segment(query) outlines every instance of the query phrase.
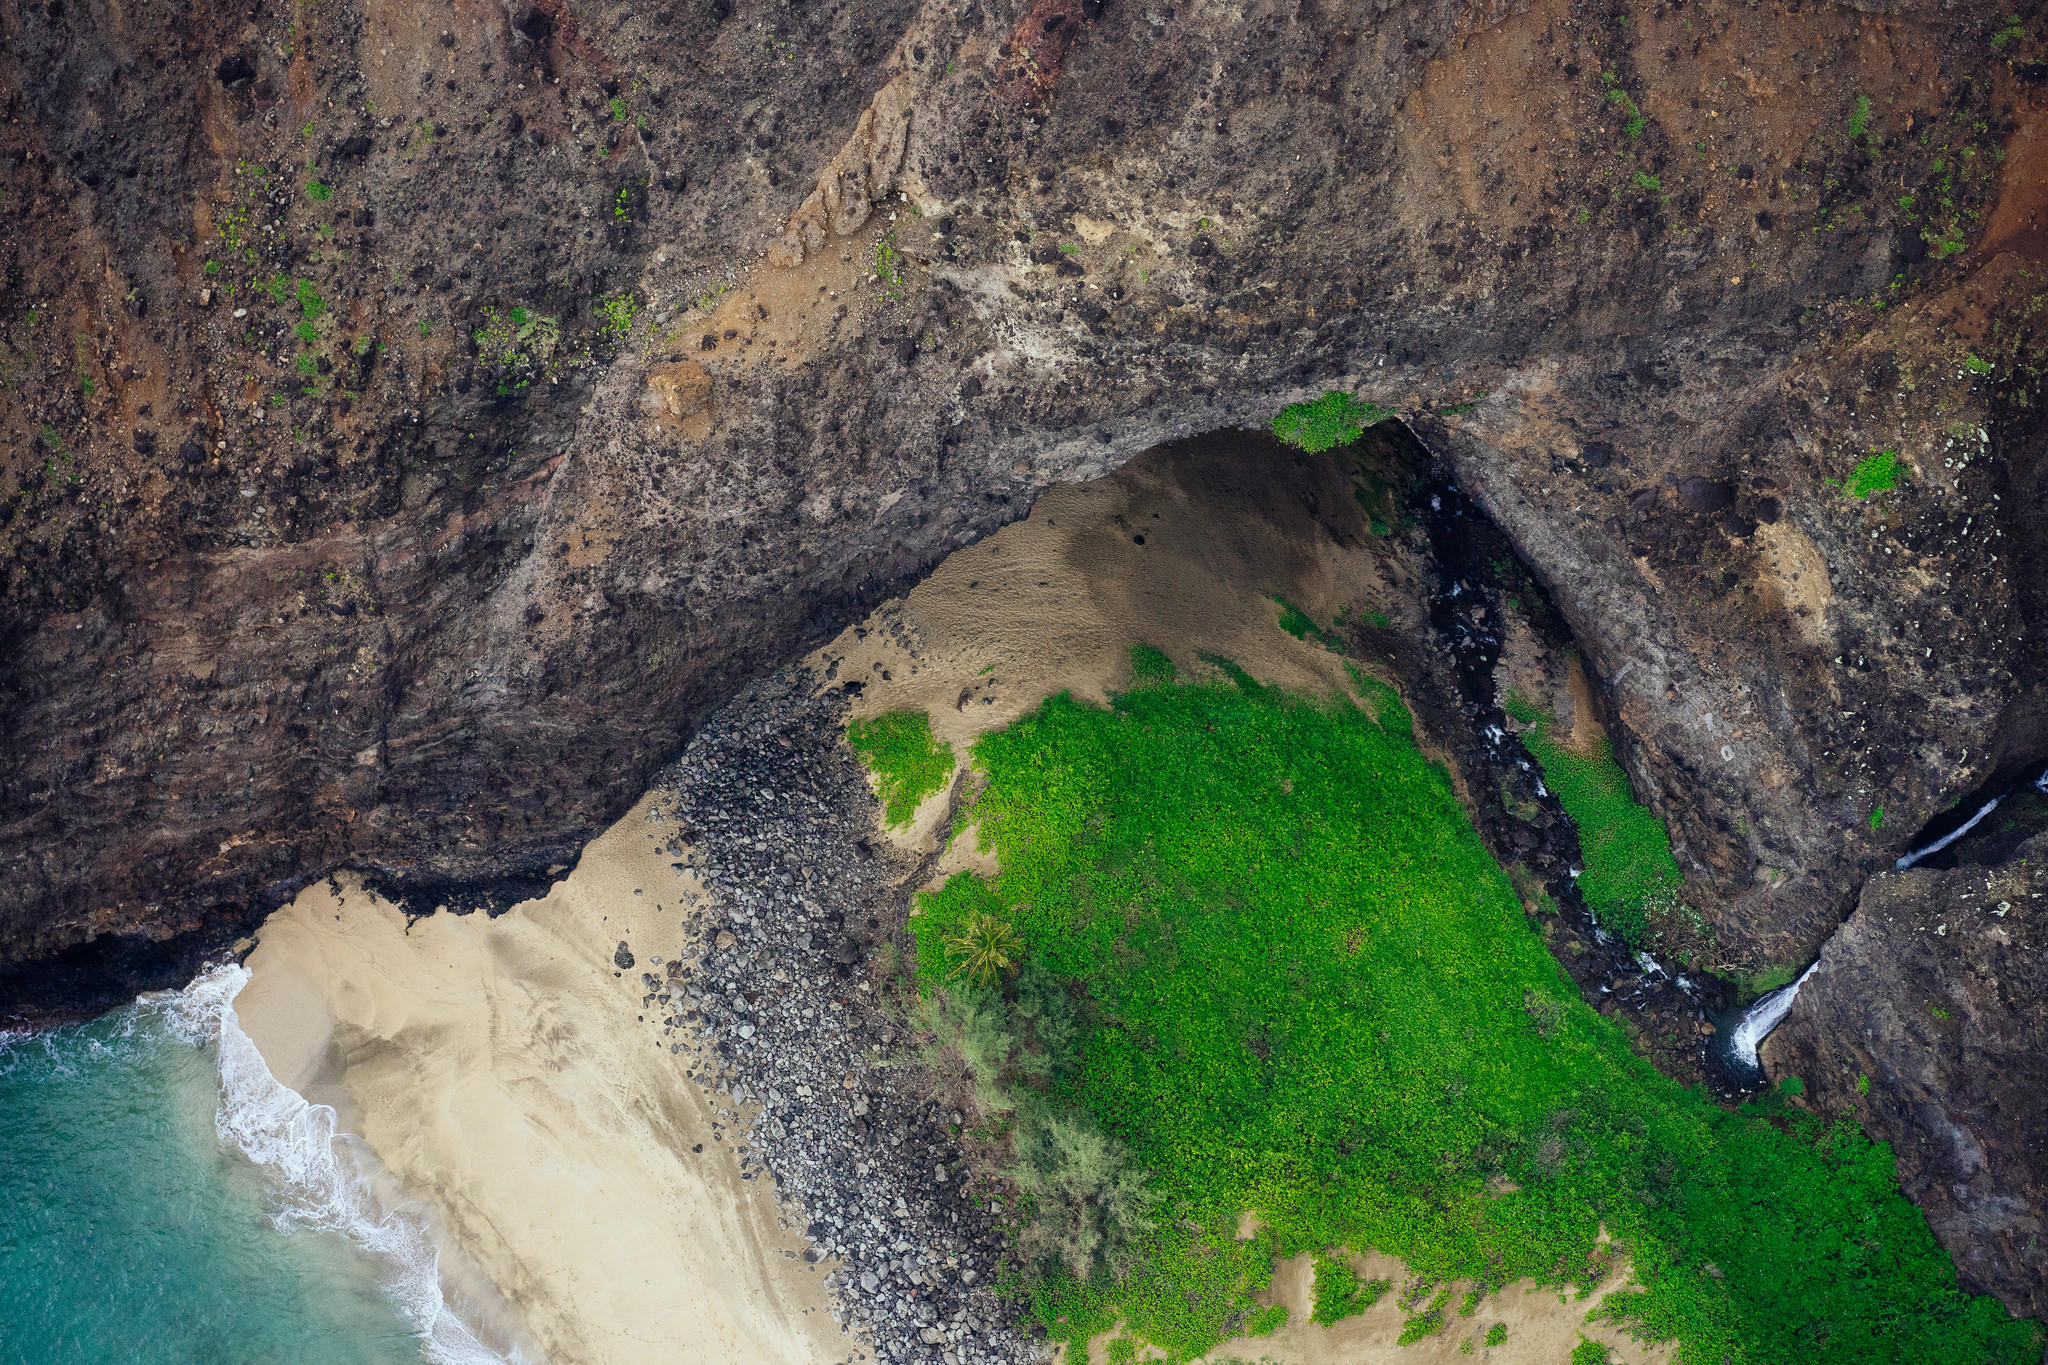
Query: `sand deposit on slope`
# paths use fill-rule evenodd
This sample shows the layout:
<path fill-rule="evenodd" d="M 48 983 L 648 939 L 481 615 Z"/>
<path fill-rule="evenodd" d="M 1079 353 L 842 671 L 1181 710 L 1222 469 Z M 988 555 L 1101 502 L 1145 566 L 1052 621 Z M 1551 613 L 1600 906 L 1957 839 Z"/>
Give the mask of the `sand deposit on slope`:
<path fill-rule="evenodd" d="M 1341 457 L 1308 457 L 1271 446 L 1267 460 L 1247 459 L 1247 438 L 1227 433 L 1146 453 L 1106 479 L 1045 491 L 1028 518 L 950 556 L 904 598 L 885 605 L 806 660 L 817 673 L 864 685 L 851 710 L 856 719 L 905 708 L 928 711 L 934 733 L 962 755 L 980 734 L 1002 728 L 1060 690 L 1097 703 L 1130 682 L 1129 646 L 1142 641 L 1168 652 L 1184 677 L 1212 672 L 1201 654 L 1229 657 L 1261 681 L 1312 694 L 1351 690 L 1342 656 L 1279 630 L 1277 595 L 1326 625 L 1343 610 L 1380 609 L 1394 624 L 1419 629 L 1423 619 L 1412 597 L 1388 584 Z M 948 802 L 940 792 L 896 838 L 906 846 L 929 843 Z"/>
<path fill-rule="evenodd" d="M 641 998 L 640 974 L 654 960 L 686 955 L 681 897 L 695 886 L 679 881 L 664 846 L 675 830 L 653 819 L 648 798 L 587 849 L 576 870 L 545 897 L 497 918 L 438 914 L 406 926 L 402 912 L 344 880 L 338 895 L 322 882 L 265 922 L 236 1011 L 276 1076 L 314 1101 L 335 1104 L 346 1130 L 361 1134 L 407 1194 L 434 1206 L 450 1244 L 507 1297 L 554 1365 L 839 1361 L 853 1350 L 831 1319 L 823 1266 L 804 1264 L 801 1231 L 781 1228 L 770 1181 L 743 1180 L 738 1155 L 714 1131 L 715 1104 L 679 1067 Z M 612 956 L 623 939 L 638 961 L 622 973 Z"/>

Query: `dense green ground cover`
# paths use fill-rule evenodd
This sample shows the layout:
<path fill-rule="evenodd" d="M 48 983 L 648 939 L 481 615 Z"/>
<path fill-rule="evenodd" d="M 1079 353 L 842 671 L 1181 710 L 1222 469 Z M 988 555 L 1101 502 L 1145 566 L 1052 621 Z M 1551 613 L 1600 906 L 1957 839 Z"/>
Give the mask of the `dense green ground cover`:
<path fill-rule="evenodd" d="M 1636 947 L 1647 937 L 1649 908 L 1678 888 L 1683 879 L 1674 857 L 1668 831 L 1653 811 L 1635 801 L 1626 773 L 1615 760 L 1604 735 L 1592 756 L 1577 754 L 1550 734 L 1554 720 L 1517 696 L 1509 696 L 1506 709 L 1518 719 L 1536 727 L 1523 735 L 1525 745 L 1542 766 L 1544 778 L 1578 828 L 1583 866 L 1577 889 L 1601 925 Z"/>
<path fill-rule="evenodd" d="M 1965 1296 L 1919 1212 L 1898 1193 L 1888 1148 L 1773 1102 L 1728 1114 L 1635 1058 L 1619 1029 L 1578 1001 L 1438 770 L 1415 749 L 1399 708 L 1301 699 L 1250 682 L 1185 685 L 1164 680 L 1153 651 L 1148 681 L 1101 709 L 1059 695 L 973 752 L 989 782 L 975 815 L 1003 861 L 997 882 L 964 873 L 924 900 L 914 926 L 926 991 L 962 993 L 947 946 L 973 914 L 1005 916 L 1025 943 L 1021 973 L 974 1006 L 986 1016 L 977 1068 L 1015 1124 L 1034 1202 L 1087 1233 L 1078 1256 L 1060 1229 L 1027 1228 L 1027 1311 L 1070 1342 L 1126 1319 L 1133 1331 L 1184 1360 L 1245 1325 L 1275 1257 L 1345 1245 L 1393 1253 L 1424 1277 L 1592 1285 L 1610 1266 L 1602 1225 L 1632 1257 L 1643 1288 L 1607 1300 L 1626 1321 L 1681 1342 L 1684 1362 L 2015 1362 L 2038 1359 L 2032 1323 L 2013 1323 L 1993 1300 Z M 1110 1171 L 1122 1145 L 1150 1178 L 1150 1207 L 1107 1175 L 1076 1178 L 1062 1151 Z M 1267 1223 L 1256 1239 L 1234 1240 L 1239 1211 L 1251 1208 Z M 1119 1211 L 1094 1216 L 1091 1187 Z"/>
<path fill-rule="evenodd" d="M 909 823 L 923 798 L 941 789 L 953 773 L 955 762 L 951 746 L 933 737 L 928 716 L 923 711 L 889 712 L 871 719 L 853 721 L 848 729 L 849 743 L 866 766 L 876 774 L 886 822 L 894 827 Z"/>

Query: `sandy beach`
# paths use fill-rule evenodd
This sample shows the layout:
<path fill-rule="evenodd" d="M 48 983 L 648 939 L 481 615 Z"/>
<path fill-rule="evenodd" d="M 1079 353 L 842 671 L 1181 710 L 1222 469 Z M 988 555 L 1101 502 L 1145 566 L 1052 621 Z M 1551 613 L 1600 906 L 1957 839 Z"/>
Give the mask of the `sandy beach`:
<path fill-rule="evenodd" d="M 438 914 L 414 923 L 349 879 L 314 886 L 264 924 L 236 1010 L 276 1077 L 312 1100 L 336 1106 L 344 1129 L 361 1135 L 408 1196 L 431 1203 L 454 1255 L 443 1259 L 452 1302 L 491 1317 L 490 1293 L 465 1274 L 465 1263 L 495 1286 L 554 1365 L 633 1365 L 638 1362 L 836 1362 L 853 1353 L 829 1315 L 824 1266 L 805 1263 L 801 1231 L 783 1228 L 769 1180 L 744 1179 L 723 1110 L 686 1075 L 641 1006 L 640 968 L 685 952 L 680 880 L 646 800 L 586 850 L 576 869 L 548 895 L 498 918 Z M 639 966 L 623 973 L 612 958 L 624 940 Z"/>

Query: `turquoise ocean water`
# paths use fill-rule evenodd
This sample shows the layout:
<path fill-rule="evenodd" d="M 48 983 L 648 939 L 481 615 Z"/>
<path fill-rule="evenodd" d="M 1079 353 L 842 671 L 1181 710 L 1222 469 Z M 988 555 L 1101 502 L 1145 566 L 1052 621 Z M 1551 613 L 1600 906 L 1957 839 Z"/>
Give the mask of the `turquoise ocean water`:
<path fill-rule="evenodd" d="M 481 1365 L 504 1358 L 482 1346 L 442 1303 L 433 1245 L 417 1217 L 377 1196 L 375 1174 L 353 1140 L 335 1134 L 333 1110 L 309 1104 L 274 1080 L 235 1021 L 231 1004 L 247 973 L 230 966 L 209 972 L 184 991 L 152 995 L 92 1023 L 44 1033 L 0 1035 L 0 1365 L 292 1362 L 296 1365 Z"/>

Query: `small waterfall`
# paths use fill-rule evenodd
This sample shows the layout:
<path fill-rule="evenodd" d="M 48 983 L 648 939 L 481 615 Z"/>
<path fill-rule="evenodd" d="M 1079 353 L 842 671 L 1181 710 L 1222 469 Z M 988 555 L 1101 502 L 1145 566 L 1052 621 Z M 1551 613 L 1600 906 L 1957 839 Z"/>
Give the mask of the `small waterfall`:
<path fill-rule="evenodd" d="M 1954 830 L 1922 848 L 1909 852 L 1895 862 L 1894 870 L 1906 870 L 1920 861 L 1941 851 L 1965 836 L 2000 804 L 2006 794 L 2001 794 L 1990 799 L 1964 823 Z"/>
<path fill-rule="evenodd" d="M 1761 1073 L 1758 1050 L 1762 1042 L 1782 1021 L 1790 1009 L 1801 986 L 1819 967 L 1817 960 L 1791 984 L 1766 994 L 1754 1002 L 1727 1033 L 1727 1056 L 1731 1062 L 1751 1073 Z"/>

